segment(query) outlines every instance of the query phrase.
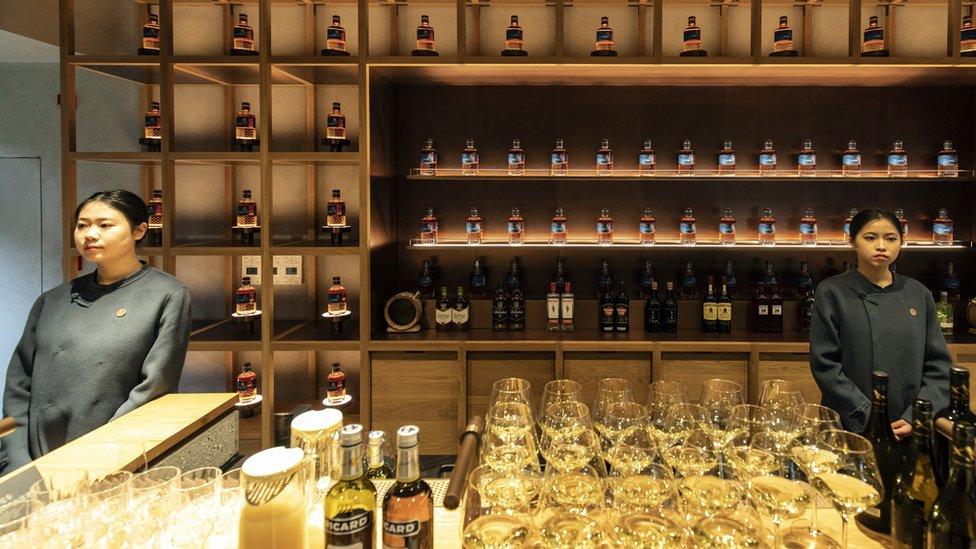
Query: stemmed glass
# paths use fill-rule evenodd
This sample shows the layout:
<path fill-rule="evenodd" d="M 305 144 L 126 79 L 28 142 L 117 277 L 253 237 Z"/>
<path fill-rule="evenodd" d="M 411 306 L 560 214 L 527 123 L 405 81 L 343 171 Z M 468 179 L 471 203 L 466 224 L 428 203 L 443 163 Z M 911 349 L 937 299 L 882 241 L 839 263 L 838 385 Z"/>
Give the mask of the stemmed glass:
<path fill-rule="evenodd" d="M 593 427 L 588 408 L 584 404 L 577 402 L 565 402 L 551 405 L 547 411 L 540 444 L 541 453 L 548 463 L 562 468 L 577 467 L 589 464 L 604 475 L 606 474 L 605 464 L 600 449 L 600 439 Z"/>
<path fill-rule="evenodd" d="M 489 409 L 497 404 L 501 402 L 520 402 L 528 406 L 532 412 L 534 418 L 534 401 L 532 397 L 531 384 L 526 380 L 519 378 L 505 378 L 495 382 L 492 387 L 492 391 L 489 402 Z"/>
<path fill-rule="evenodd" d="M 656 444 L 661 447 L 669 445 L 668 439 L 663 433 L 669 411 L 673 405 L 687 403 L 687 388 L 679 382 L 665 380 L 661 380 L 651 383 L 646 406 L 648 413 L 648 432 Z"/>
<path fill-rule="evenodd" d="M 747 481 L 751 500 L 759 507 L 766 511 L 774 525 L 775 546 L 781 546 L 781 526 L 786 519 L 796 519 L 806 512 L 812 498 L 810 487 L 805 482 L 790 479 L 788 470 L 781 463 L 786 459 L 778 454 L 779 450 L 776 439 L 764 432 L 753 438 L 753 451 L 776 456 L 776 467 L 752 476 Z"/>
<path fill-rule="evenodd" d="M 671 406 L 663 423 L 661 433 L 665 446 L 673 446 L 681 444 L 694 432 L 700 431 L 706 416 L 706 410 L 698 404 L 682 403 Z"/>
<path fill-rule="evenodd" d="M 569 468 L 561 468 L 550 463 L 546 470 L 544 480 L 538 520 L 541 525 L 540 534 L 546 547 L 569 548 L 596 548 L 602 539 L 602 527 L 596 518 L 604 511 L 606 504 L 606 496 L 603 480 L 595 469 L 588 466 Z"/>
<path fill-rule="evenodd" d="M 601 435 L 601 446 L 605 455 L 624 437 L 632 439 L 639 435 L 647 438 L 647 413 L 646 408 L 634 402 L 615 402 L 608 406 L 596 426 Z"/>
<path fill-rule="evenodd" d="M 762 382 L 759 405 L 769 408 L 780 408 L 795 409 L 805 404 L 805 400 L 802 391 L 796 383 L 779 379 L 768 379 Z"/>
<path fill-rule="evenodd" d="M 621 378 L 606 378 L 597 382 L 597 389 L 594 404 L 591 410 L 592 416 L 599 430 L 599 424 L 605 415 L 608 407 L 612 404 L 619 402 L 635 402 L 634 394 L 631 388 L 629 381 Z"/>
<path fill-rule="evenodd" d="M 852 517 L 878 504 L 884 496 L 884 489 L 872 445 L 868 440 L 861 436 L 850 432 L 838 430 L 828 430 L 822 434 L 824 447 L 838 456 L 840 463 L 836 470 L 819 472 L 810 477 L 810 484 L 832 503 L 841 516 L 842 522 L 842 535 L 841 544 L 845 549 L 848 545 L 848 525 Z"/>

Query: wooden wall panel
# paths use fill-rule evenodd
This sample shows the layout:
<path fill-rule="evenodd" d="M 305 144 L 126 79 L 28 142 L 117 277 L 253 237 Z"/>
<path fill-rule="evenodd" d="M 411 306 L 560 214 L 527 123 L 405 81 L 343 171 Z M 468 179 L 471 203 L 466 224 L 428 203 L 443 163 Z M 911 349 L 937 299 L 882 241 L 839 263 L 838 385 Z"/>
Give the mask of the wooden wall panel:
<path fill-rule="evenodd" d="M 759 353 L 759 360 L 753 398 L 758 404 L 759 391 L 764 380 L 771 379 L 781 379 L 797 383 L 801 388 L 806 403 L 819 404 L 821 399 L 821 393 L 811 373 L 809 363 L 809 353 Z"/>
<path fill-rule="evenodd" d="M 564 377 L 580 382 L 583 386 L 583 402 L 590 406 L 595 398 L 597 382 L 602 378 L 617 377 L 629 380 L 634 391 L 636 401 L 642 404 L 646 401 L 648 387 L 651 380 L 651 352 L 565 352 L 564 357 Z"/>
<path fill-rule="evenodd" d="M 689 400 L 697 401 L 700 395 L 702 384 L 707 380 L 713 378 L 727 379 L 741 383 L 745 392 L 748 388 L 748 368 L 749 354 L 744 352 L 662 352 L 660 365 L 656 372 L 655 379 L 665 379 L 681 382 L 687 386 Z"/>
<path fill-rule="evenodd" d="M 545 384 L 554 378 L 555 360 L 555 352 L 488 352 L 468 351 L 466 368 L 467 374 L 467 417 L 485 414 L 494 382 L 502 378 L 515 377 L 526 379 L 531 384 L 534 400 L 533 405 L 537 405 L 542 395 Z"/>

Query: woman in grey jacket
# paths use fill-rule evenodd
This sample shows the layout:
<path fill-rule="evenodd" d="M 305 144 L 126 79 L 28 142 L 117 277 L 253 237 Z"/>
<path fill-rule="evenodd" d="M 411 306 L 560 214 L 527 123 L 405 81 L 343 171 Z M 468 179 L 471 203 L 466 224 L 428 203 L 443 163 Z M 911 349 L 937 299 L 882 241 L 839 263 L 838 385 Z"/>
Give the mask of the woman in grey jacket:
<path fill-rule="evenodd" d="M 138 260 L 135 246 L 147 232 L 148 208 L 141 198 L 126 190 L 96 193 L 79 205 L 75 213 L 74 242 L 82 257 L 96 264 L 96 270 L 42 294 L 31 309 L 23 335 L 8 366 L 2 413 L 17 420 L 21 427 L 3 440 L 0 468 L 9 472 L 70 441 L 77 438 L 159 396 L 177 389 L 185 357 L 190 329 L 190 298 L 181 281 Z"/>
<path fill-rule="evenodd" d="M 890 265 L 897 259 L 903 243 L 900 221 L 889 211 L 875 209 L 866 209 L 859 212 L 850 223 L 851 242 L 857 257 L 857 269 L 825 280 L 818 285 L 810 338 L 810 362 L 813 375 L 823 394 L 822 403 L 839 412 L 846 429 L 861 433 L 866 428 L 871 406 L 871 373 L 877 369 L 889 373 L 889 420 L 897 438 L 902 439 L 910 435 L 912 403 L 916 397 L 931 400 L 934 411 L 948 406 L 948 375 L 951 359 L 937 319 L 934 300 L 930 291 L 916 280 L 891 272 Z"/>

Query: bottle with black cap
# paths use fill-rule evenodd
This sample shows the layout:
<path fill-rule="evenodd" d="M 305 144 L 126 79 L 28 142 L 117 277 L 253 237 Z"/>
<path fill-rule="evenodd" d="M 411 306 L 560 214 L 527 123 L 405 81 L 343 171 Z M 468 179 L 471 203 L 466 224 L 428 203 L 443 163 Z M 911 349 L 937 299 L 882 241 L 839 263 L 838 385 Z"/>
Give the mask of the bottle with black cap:
<path fill-rule="evenodd" d="M 954 424 L 952 449 L 949 464 L 949 475 L 944 488 L 932 508 L 930 515 L 927 536 L 928 547 L 936 549 L 949 548 L 971 548 L 976 546 L 976 506 L 973 495 L 974 485 L 974 425 L 967 421 L 959 421 Z"/>
<path fill-rule="evenodd" d="M 386 493 L 383 500 L 383 547 L 398 547 L 422 549 L 429 549 L 433 548 L 434 530 L 434 510 L 432 489 L 421 477 L 419 458 L 419 427 L 412 425 L 406 425 L 397 429 L 397 444 L 398 454 L 396 476 L 396 481 Z"/>
<path fill-rule="evenodd" d="M 912 419 L 912 449 L 894 483 L 894 492 L 892 496 L 892 540 L 897 548 L 913 549 L 926 547 L 927 518 L 938 495 L 938 489 L 932 467 L 932 406 L 929 400 L 919 398 L 914 401 Z"/>
<path fill-rule="evenodd" d="M 933 421 L 937 423 L 939 419 L 945 419 L 953 423 L 960 421 L 966 421 L 976 424 L 976 417 L 970 408 L 970 375 L 969 370 L 963 367 L 950 367 L 949 380 L 950 402 L 948 407 L 941 410 L 935 414 Z M 937 433 L 935 437 L 934 451 L 936 479 L 940 489 L 943 488 L 948 476 L 949 465 L 948 458 L 950 444 L 947 437 Z"/>
<path fill-rule="evenodd" d="M 901 466 L 899 450 L 889 418 L 887 395 L 889 383 L 889 378 L 887 372 L 876 371 L 872 372 L 872 408 L 867 428 L 864 435 L 873 445 L 876 458 L 884 489 L 884 497 L 877 507 L 857 515 L 856 520 L 862 525 L 870 530 L 888 535 L 891 528 L 891 498 L 894 476 Z"/>

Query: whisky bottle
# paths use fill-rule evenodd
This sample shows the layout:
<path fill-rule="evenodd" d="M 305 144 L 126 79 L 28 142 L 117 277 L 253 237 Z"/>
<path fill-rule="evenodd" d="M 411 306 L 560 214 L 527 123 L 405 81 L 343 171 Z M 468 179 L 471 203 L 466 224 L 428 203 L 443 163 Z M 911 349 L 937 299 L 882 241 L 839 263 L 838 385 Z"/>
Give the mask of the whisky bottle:
<path fill-rule="evenodd" d="M 688 138 L 683 141 L 682 147 L 677 156 L 677 175 L 690 176 L 694 175 L 695 165 L 695 156 L 691 146 L 691 142 Z"/>
<path fill-rule="evenodd" d="M 556 291 L 560 293 L 565 292 L 565 285 L 567 281 L 567 275 L 565 266 L 562 258 L 557 258 L 556 265 L 553 274 L 553 280 L 556 284 Z"/>
<path fill-rule="evenodd" d="M 799 239 L 801 244 L 813 246 L 817 244 L 818 232 L 818 223 L 813 211 L 811 208 L 806 208 L 800 220 L 799 229 Z"/>
<path fill-rule="evenodd" d="M 422 269 L 418 277 L 418 289 L 423 299 L 432 299 L 434 296 L 434 277 L 431 259 L 424 259 L 422 262 Z"/>
<path fill-rule="evenodd" d="M 153 140 L 158 144 L 154 147 L 159 147 L 158 143 L 161 141 L 161 120 L 160 103 L 156 101 L 152 101 L 149 106 L 144 118 L 144 139 Z"/>
<path fill-rule="evenodd" d="M 688 245 L 693 245 L 697 243 L 696 220 L 692 208 L 685 208 L 679 223 L 679 240 L 681 244 Z"/>
<path fill-rule="evenodd" d="M 939 177 L 958 177 L 959 171 L 958 154 L 954 148 L 952 140 L 944 140 L 942 148 L 937 156 L 938 174 Z M 976 42 L 976 29 L 974 29 L 974 42 Z"/>
<path fill-rule="evenodd" d="M 764 142 L 763 148 L 760 152 L 758 160 L 759 176 L 775 176 L 777 168 L 777 155 L 774 149 L 772 140 L 766 139 Z"/>
<path fill-rule="evenodd" d="M 842 155 L 842 175 L 847 176 L 861 176 L 861 170 L 862 160 L 860 151 L 855 141 L 851 139 L 848 143 L 846 148 Z"/>
<path fill-rule="evenodd" d="M 351 424 L 341 427 L 339 434 L 341 449 L 341 460 L 340 479 L 329 489 L 324 502 L 325 524 L 325 548 L 329 549 L 354 546 L 364 549 L 371 549 L 374 544 L 374 521 L 376 505 L 376 491 L 372 482 L 364 476 L 363 465 L 363 426 L 358 424 Z"/>
<path fill-rule="evenodd" d="M 331 366 L 331 371 L 327 377 L 327 398 L 329 402 L 335 404 L 341 402 L 347 394 L 346 389 L 346 377 L 345 373 L 341 371 L 339 362 L 333 362 Z"/>
<path fill-rule="evenodd" d="M 763 210 L 758 223 L 758 239 L 760 244 L 765 245 L 775 245 L 776 221 L 772 213 L 771 209 L 768 208 Z"/>
<path fill-rule="evenodd" d="M 656 155 L 653 148 L 652 141 L 646 138 L 643 142 L 642 147 L 638 155 L 638 176 L 647 176 L 654 175 L 656 167 Z"/>
<path fill-rule="evenodd" d="M 793 36 L 793 29 L 789 25 L 787 16 L 780 16 L 778 27 L 774 30 L 773 45 L 773 52 L 777 53 L 781 52 L 792 51 L 794 47 Z"/>
<path fill-rule="evenodd" d="M 556 208 L 555 214 L 551 220 L 549 243 L 553 245 L 564 245 L 567 241 L 567 219 L 565 216 L 562 208 Z"/>
<path fill-rule="evenodd" d="M 754 309 L 755 313 L 754 328 L 756 332 L 763 333 L 769 332 L 770 322 L 770 298 L 766 293 L 765 284 L 761 282 L 757 284 Z"/>
<path fill-rule="evenodd" d="M 482 243 L 483 237 L 483 221 L 476 207 L 472 207 L 466 220 L 465 228 L 466 234 L 466 240 L 469 245 L 478 245 Z"/>
<path fill-rule="evenodd" d="M 871 15 L 869 19 L 868 27 L 863 30 L 863 39 L 862 54 L 870 54 L 877 55 L 886 51 L 886 47 L 883 27 L 879 26 L 879 17 Z"/>
<path fill-rule="evenodd" d="M 599 313 L 599 328 L 602 333 L 612 333 L 615 329 L 615 321 L 616 307 L 612 287 L 608 287 L 604 293 L 600 297 L 599 305 L 598 309 Z"/>
<path fill-rule="evenodd" d="M 141 49 L 138 53 L 148 55 L 158 55 L 160 48 L 160 37 L 159 16 L 155 13 L 149 13 L 147 22 L 143 25 L 142 45 Z"/>
<path fill-rule="evenodd" d="M 700 50 L 702 42 L 701 37 L 701 29 L 696 25 L 696 16 L 688 16 L 687 25 L 683 32 L 683 51 L 686 52 Z"/>
<path fill-rule="evenodd" d="M 811 273 L 809 271 L 809 265 L 806 260 L 801 261 L 799 266 L 800 270 L 795 279 L 794 286 L 794 296 L 801 297 L 814 287 Z"/>
<path fill-rule="evenodd" d="M 522 245 L 524 242 L 525 226 L 525 222 L 521 215 L 518 208 L 513 208 L 512 213 L 507 223 L 508 241 L 510 245 Z"/>
<path fill-rule="evenodd" d="M 889 177 L 902 177 L 907 176 L 908 170 L 908 157 L 901 140 L 895 140 L 887 157 L 887 173 Z"/>
<path fill-rule="evenodd" d="M 368 437 L 367 454 L 367 470 L 365 476 L 369 480 L 386 479 L 391 477 L 392 473 L 387 464 L 386 435 L 384 431 L 379 430 L 369 431 Z"/>
<path fill-rule="evenodd" d="M 713 276 L 708 276 L 707 281 L 707 291 L 703 299 L 702 304 L 701 326 L 703 331 L 708 332 L 713 332 L 717 331 L 718 308 L 718 302 L 714 292 Z"/>
<path fill-rule="evenodd" d="M 727 259 L 723 275 L 726 280 L 726 282 L 728 289 L 729 295 L 733 300 L 737 295 L 737 278 L 735 270 L 734 263 L 731 259 Z"/>
<path fill-rule="evenodd" d="M 461 158 L 461 175 L 468 176 L 474 176 L 478 175 L 480 162 L 479 153 L 472 139 L 467 139 L 465 148 L 462 153 Z"/>
<path fill-rule="evenodd" d="M 551 154 L 550 169 L 550 176 L 565 176 L 568 172 L 568 153 L 565 147 L 563 139 L 557 139 L 555 146 Z"/>
<path fill-rule="evenodd" d="M 560 294 L 556 291 L 556 282 L 550 282 L 549 292 L 546 296 L 547 324 L 547 331 L 560 331 Z"/>
<path fill-rule="evenodd" d="M 506 50 L 513 51 L 522 51 L 524 46 L 523 34 L 523 30 L 519 23 L 519 17 L 516 15 L 511 15 L 510 24 L 506 30 L 506 37 L 505 42 L 506 46 Z"/>
<path fill-rule="evenodd" d="M 256 139 L 256 116 L 250 112 L 250 102 L 242 102 L 240 110 L 235 119 L 235 139 L 247 141 Z"/>
<path fill-rule="evenodd" d="M 948 261 L 945 271 L 940 282 L 940 291 L 946 292 L 950 302 L 958 302 L 960 298 L 960 280 L 955 272 L 954 262 Z"/>
<path fill-rule="evenodd" d="M 237 227 L 254 227 L 258 225 L 258 221 L 255 201 L 253 200 L 251 190 L 245 189 L 242 193 L 242 198 L 238 201 L 237 212 Z"/>
<path fill-rule="evenodd" d="M 954 221 L 948 215 L 947 209 L 943 208 L 938 210 L 938 216 L 933 222 L 933 241 L 938 245 L 950 245 L 953 243 Z"/>
<path fill-rule="evenodd" d="M 420 221 L 419 240 L 421 244 L 436 244 L 438 237 L 438 220 L 434 215 L 433 207 L 428 207 L 425 215 Z"/>
<path fill-rule="evenodd" d="M 597 242 L 598 244 L 608 246 L 613 244 L 613 220 L 607 208 L 602 208 L 601 213 L 596 222 Z"/>
<path fill-rule="evenodd" d="M 717 173 L 721 176 L 735 176 L 736 160 L 735 154 L 731 140 L 725 140 L 721 151 L 718 156 L 718 166 Z"/>
<path fill-rule="evenodd" d="M 454 327 L 452 322 L 453 308 L 450 298 L 448 296 L 448 291 L 447 287 L 441 287 L 440 296 L 436 304 L 435 319 L 435 325 L 436 331 L 452 331 Z"/>
<path fill-rule="evenodd" d="M 940 301 L 936 305 L 936 312 L 941 332 L 945 335 L 952 335 L 954 327 L 954 312 L 952 304 L 948 300 L 948 296 L 947 292 L 943 291 L 940 294 Z"/>
<path fill-rule="evenodd" d="M 642 299 L 648 298 L 652 291 L 652 285 L 654 281 L 654 274 L 652 264 L 650 260 L 645 260 L 639 276 L 639 294 Z"/>
<path fill-rule="evenodd" d="M 596 31 L 596 51 L 614 51 L 614 38 L 613 31 L 609 24 L 609 18 L 606 16 L 602 16 L 600 25 Z"/>
<path fill-rule="evenodd" d="M 510 262 L 510 268 L 506 275 L 505 282 L 506 288 L 510 294 L 514 292 L 515 287 L 522 286 L 522 269 L 518 257 L 514 257 Z"/>
<path fill-rule="evenodd" d="M 902 549 L 925 548 L 927 543 L 928 516 L 938 496 L 938 490 L 933 469 L 933 454 L 932 407 L 931 402 L 925 399 L 918 398 L 914 401 L 912 415 L 912 447 L 908 456 L 895 479 L 892 500 L 892 532 L 891 536 L 896 548 Z"/>
<path fill-rule="evenodd" d="M 509 309 L 508 300 L 505 291 L 501 282 L 498 282 L 495 295 L 492 302 L 492 327 L 494 331 L 504 331 L 508 330 L 509 324 Z"/>
<path fill-rule="evenodd" d="M 436 175 L 438 163 L 438 154 L 432 138 L 427 138 L 421 152 L 419 167 L 419 174 L 423 176 L 432 176 Z"/>
<path fill-rule="evenodd" d="M 976 25 L 973 24 L 972 16 L 968 15 L 963 16 L 960 37 L 960 51 L 962 55 L 968 57 L 976 55 Z"/>
<path fill-rule="evenodd" d="M 254 52 L 254 35 L 253 28 L 248 23 L 248 15 L 240 12 L 237 24 L 233 27 L 233 42 L 232 47 L 234 52 Z"/>
<path fill-rule="evenodd" d="M 340 193 L 340 189 L 332 189 L 331 198 L 327 204 L 327 208 L 326 225 L 332 227 L 346 227 L 346 206 L 345 201 L 341 199 Z"/>
<path fill-rule="evenodd" d="M 808 334 L 811 327 L 815 304 L 815 291 L 811 286 L 803 296 L 798 306 L 798 322 L 797 326 L 800 333 Z"/>
<path fill-rule="evenodd" d="M 655 243 L 656 235 L 656 228 L 655 219 L 653 215 L 653 211 L 649 208 L 645 208 L 639 222 L 639 243 L 642 245 L 652 245 Z"/>
<path fill-rule="evenodd" d="M 909 220 L 905 217 L 904 210 L 900 208 L 896 208 L 894 212 L 895 216 L 900 222 L 903 240 L 906 240 L 909 232 Z"/>
<path fill-rule="evenodd" d="M 852 272 L 853 270 L 853 266 L 851 262 L 849 261 L 844 261 L 843 264 L 843 272 L 845 273 Z"/>
<path fill-rule="evenodd" d="M 952 366 L 949 373 L 949 393 L 950 401 L 949 406 L 937 412 L 933 420 L 936 424 L 939 419 L 945 419 L 957 425 L 961 423 L 976 423 L 976 417 L 970 408 L 970 372 L 966 367 Z M 936 477 L 940 490 L 944 490 L 949 471 L 949 462 L 948 458 L 949 450 L 948 440 L 942 436 L 936 436 L 935 441 L 935 463 Z"/>
<path fill-rule="evenodd" d="M 797 157 L 797 172 L 799 176 L 816 176 L 816 154 L 814 149 L 812 140 L 804 138 L 801 149 Z"/>
<path fill-rule="evenodd" d="M 857 516 L 858 523 L 872 531 L 888 535 L 891 529 L 891 501 L 894 478 L 901 464 L 901 455 L 891 425 L 887 395 L 889 386 L 889 375 L 882 371 L 873 371 L 872 376 L 872 406 L 864 436 L 872 443 L 884 490 L 884 496 L 875 509 L 871 509 Z"/>
<path fill-rule="evenodd" d="M 326 139 L 341 140 L 346 138 L 346 119 L 345 115 L 341 113 L 339 102 L 332 102 L 332 110 L 327 117 L 326 126 Z"/>
<path fill-rule="evenodd" d="M 773 284 L 770 288 L 769 297 L 769 333 L 782 333 L 784 324 L 783 320 L 783 299 L 777 284 Z"/>
<path fill-rule="evenodd" d="M 668 281 L 666 286 L 667 290 L 666 296 L 662 308 L 662 331 L 666 333 L 676 333 L 678 322 L 678 303 L 675 297 L 673 283 L 672 281 Z"/>
<path fill-rule="evenodd" d="M 662 331 L 662 321 L 661 312 L 662 304 L 658 295 L 658 287 L 656 281 L 652 281 L 650 291 L 645 297 L 646 299 L 644 307 L 644 323 L 645 331 L 655 333 Z"/>
<path fill-rule="evenodd" d="M 333 315 L 345 313 L 348 309 L 347 302 L 348 300 L 346 287 L 342 286 L 340 277 L 336 276 L 332 278 L 332 284 L 328 291 L 328 312 Z"/>
<path fill-rule="evenodd" d="M 435 39 L 435 33 L 433 28 L 430 24 L 429 17 L 426 15 L 421 15 L 421 21 L 416 31 L 416 49 L 422 51 L 434 51 Z"/>
<path fill-rule="evenodd" d="M 604 259 L 601 264 L 601 268 L 597 275 L 596 286 L 598 296 L 603 296 L 611 291 L 612 275 L 608 262 Z"/>
<path fill-rule="evenodd" d="M 681 299 L 697 299 L 697 280 L 691 262 L 686 262 L 683 272 L 680 278 L 680 288 L 679 290 Z"/>
<path fill-rule="evenodd" d="M 326 49 L 334 51 L 346 51 L 346 33 L 341 24 L 341 20 L 339 15 L 332 15 L 332 23 L 328 26 L 326 36 Z"/>
<path fill-rule="evenodd" d="M 736 241 L 736 223 L 735 218 L 732 213 L 731 209 L 727 208 L 723 210 L 723 214 L 719 221 L 719 243 L 723 245 L 734 245 Z"/>
<path fill-rule="evenodd" d="M 513 287 L 511 298 L 509 302 L 509 329 L 512 331 L 524 331 L 526 324 L 525 300 L 520 283 Z"/>
<path fill-rule="evenodd" d="M 570 282 L 565 282 L 564 290 L 560 295 L 560 305 L 561 327 L 561 331 L 566 332 L 574 332 L 574 295 L 572 291 L 572 286 Z"/>
<path fill-rule="evenodd" d="M 256 290 L 251 284 L 251 278 L 246 276 L 242 278 L 241 286 L 235 290 L 234 298 L 235 302 L 235 312 L 239 315 L 246 315 L 253 314 L 257 311 L 256 298 Z"/>
<path fill-rule="evenodd" d="M 717 318 L 716 327 L 718 332 L 723 333 L 730 333 L 732 324 L 732 302 L 728 294 L 726 278 L 722 276 L 721 289 L 721 293 L 717 301 Z"/>
<path fill-rule="evenodd" d="M 614 171 L 613 154 L 612 149 L 610 148 L 608 139 L 602 139 L 600 148 L 598 150 L 596 156 L 596 174 L 602 176 L 612 176 Z"/>
<path fill-rule="evenodd" d="M 457 286 L 457 295 L 454 301 L 451 315 L 453 327 L 457 331 L 467 331 L 470 326 L 470 305 L 468 301 L 464 296 L 463 291 L 463 287 Z"/>
<path fill-rule="evenodd" d="M 406 425 L 397 429 L 397 450 L 396 481 L 385 494 L 383 501 L 383 528 L 382 543 L 383 547 L 401 548 L 432 549 L 434 544 L 434 506 L 432 489 L 421 477 L 418 442 L 419 428 L 413 425 Z"/>
<path fill-rule="evenodd" d="M 857 208 L 852 208 L 849 210 L 849 214 L 845 220 L 843 225 L 844 241 L 846 243 L 850 243 L 851 241 L 850 226 L 854 218 L 859 211 Z"/>
<path fill-rule="evenodd" d="M 485 269 L 481 263 L 480 258 L 474 258 L 473 267 L 469 277 L 469 294 L 474 299 L 478 299 L 486 297 L 487 293 L 488 277 Z"/>
<path fill-rule="evenodd" d="M 760 277 L 760 281 L 764 283 L 768 291 L 770 286 L 777 283 L 772 263 L 767 260 L 764 265 L 764 270 Z"/>
<path fill-rule="evenodd" d="M 629 325 L 630 321 L 629 310 L 629 297 L 626 292 L 624 281 L 618 282 L 618 290 L 615 297 L 614 302 L 615 309 L 614 314 L 614 326 L 616 332 L 629 332 Z"/>
<path fill-rule="evenodd" d="M 155 229 L 162 228 L 163 216 L 162 189 L 154 189 L 152 192 L 152 196 L 148 202 L 148 228 Z"/>
<path fill-rule="evenodd" d="M 252 369 L 251 362 L 245 362 L 242 367 L 242 372 L 236 378 L 236 387 L 239 397 L 239 403 L 246 404 L 253 402 L 257 398 L 256 381 L 257 375 Z"/>
<path fill-rule="evenodd" d="M 514 139 L 510 150 L 508 154 L 508 163 L 507 174 L 511 176 L 517 176 L 524 175 L 526 162 L 525 153 L 521 146 L 519 139 Z"/>
<path fill-rule="evenodd" d="M 958 422 L 954 425 L 949 478 L 934 505 L 928 519 L 927 543 L 929 548 L 942 548 L 973 547 L 976 543 L 976 509 L 973 502 L 974 481 L 973 476 L 974 434 L 976 430 L 971 422 Z"/>

